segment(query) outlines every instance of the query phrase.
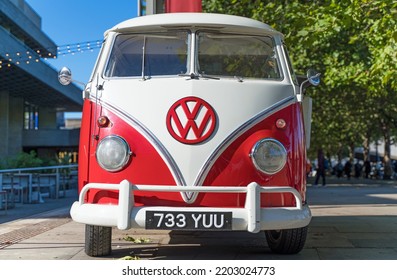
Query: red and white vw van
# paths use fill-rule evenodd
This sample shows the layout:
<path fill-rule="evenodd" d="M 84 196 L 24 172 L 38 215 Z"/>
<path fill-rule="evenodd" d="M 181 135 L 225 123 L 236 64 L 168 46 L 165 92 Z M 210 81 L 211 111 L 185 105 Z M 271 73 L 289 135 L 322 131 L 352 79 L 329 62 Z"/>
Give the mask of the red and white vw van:
<path fill-rule="evenodd" d="M 224 231 L 246 231 L 254 233 L 265 230 L 267 242 L 272 251 L 279 253 L 297 253 L 303 248 L 311 215 L 306 199 L 306 145 L 310 130 L 310 104 L 303 95 L 305 85 L 319 83 L 319 74 L 308 72 L 308 79 L 299 85 L 290 63 L 282 35 L 267 25 L 251 19 L 228 15 L 197 13 L 177 13 L 143 16 L 122 22 L 105 33 L 105 39 L 91 78 L 83 93 L 84 103 L 79 152 L 79 200 L 72 205 L 71 214 L 73 220 L 86 224 L 86 253 L 91 256 L 110 255 L 112 226 L 124 230 L 135 228 L 150 229 Z M 60 81 L 65 84 L 71 81 L 70 71 L 65 68 L 60 71 Z"/>

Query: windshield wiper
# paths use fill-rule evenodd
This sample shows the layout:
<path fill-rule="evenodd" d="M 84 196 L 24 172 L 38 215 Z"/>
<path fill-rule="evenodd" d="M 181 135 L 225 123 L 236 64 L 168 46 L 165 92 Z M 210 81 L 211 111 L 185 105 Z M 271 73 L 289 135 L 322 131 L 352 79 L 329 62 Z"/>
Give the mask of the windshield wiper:
<path fill-rule="evenodd" d="M 220 78 L 219 77 L 215 77 L 203 74 L 199 73 L 201 74 L 193 73 L 189 73 L 191 74 L 178 74 L 178 76 L 185 77 L 189 77 L 191 79 L 198 79 L 202 78 L 207 79 L 220 80 Z"/>
<path fill-rule="evenodd" d="M 191 74 L 184 73 L 186 74 L 178 74 L 178 76 L 183 77 L 189 77 L 191 79 L 198 79 L 199 77 L 198 75 L 194 73 L 189 73 Z"/>
<path fill-rule="evenodd" d="M 219 77 L 209 76 L 211 75 L 201 74 L 200 72 L 199 76 L 200 78 L 211 79 L 216 80 L 220 80 L 220 78 Z"/>
<path fill-rule="evenodd" d="M 234 76 L 235 80 L 236 78 L 238 82 L 243 82 L 244 80 L 244 78 L 239 76 Z"/>

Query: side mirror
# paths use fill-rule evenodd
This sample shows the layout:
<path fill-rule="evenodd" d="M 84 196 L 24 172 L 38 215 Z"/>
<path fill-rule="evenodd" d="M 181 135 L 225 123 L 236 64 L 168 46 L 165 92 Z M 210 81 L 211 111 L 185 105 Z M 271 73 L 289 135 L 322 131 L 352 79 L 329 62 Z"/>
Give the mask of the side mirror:
<path fill-rule="evenodd" d="M 319 73 L 316 71 L 312 69 L 309 69 L 307 72 L 307 78 L 310 84 L 314 86 L 318 86 L 320 83 L 320 79 L 321 73 Z"/>
<path fill-rule="evenodd" d="M 318 72 L 312 69 L 309 69 L 307 72 L 307 76 L 306 74 L 307 79 L 303 80 L 300 84 L 300 93 L 301 95 L 304 93 L 304 89 L 308 87 L 309 85 L 318 86 L 320 83 L 320 79 L 321 73 Z"/>
<path fill-rule="evenodd" d="M 58 73 L 58 80 L 62 85 L 66 86 L 73 82 L 82 85 L 85 89 L 86 85 L 86 84 L 83 83 L 72 79 L 72 75 L 71 70 L 67 67 L 63 67 Z"/>
<path fill-rule="evenodd" d="M 72 74 L 70 69 L 66 67 L 63 67 L 58 73 L 58 80 L 61 84 L 65 86 L 70 84 L 72 81 Z"/>

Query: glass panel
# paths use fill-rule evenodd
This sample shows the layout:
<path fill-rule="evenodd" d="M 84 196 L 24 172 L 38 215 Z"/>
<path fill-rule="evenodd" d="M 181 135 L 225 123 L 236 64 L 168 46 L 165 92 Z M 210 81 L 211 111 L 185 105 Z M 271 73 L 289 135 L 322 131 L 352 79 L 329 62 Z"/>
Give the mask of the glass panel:
<path fill-rule="evenodd" d="M 148 77 L 162 75 L 172 75 L 185 74 L 187 71 L 187 53 L 188 47 L 187 32 L 169 32 L 162 34 L 147 34 L 149 35 L 138 34 L 118 35 L 115 41 L 105 72 L 105 76 L 110 77 L 124 77 L 143 76 Z"/>
<path fill-rule="evenodd" d="M 39 128 L 39 110 L 38 106 L 33 105 L 25 102 L 24 109 L 24 129 L 27 130 L 38 130 Z"/>
<path fill-rule="evenodd" d="M 281 79 L 282 77 L 280 70 L 275 48 L 272 38 L 266 37 L 212 33 L 200 32 L 198 40 L 198 70 L 200 74 L 219 76 L 228 76 L 246 78 L 275 79 Z"/>

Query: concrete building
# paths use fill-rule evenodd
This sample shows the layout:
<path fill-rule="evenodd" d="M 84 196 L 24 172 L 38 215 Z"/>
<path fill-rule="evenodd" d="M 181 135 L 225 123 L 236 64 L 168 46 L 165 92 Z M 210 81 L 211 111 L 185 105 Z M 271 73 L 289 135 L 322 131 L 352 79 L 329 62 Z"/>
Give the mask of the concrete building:
<path fill-rule="evenodd" d="M 57 46 L 41 29 L 41 17 L 23 0 L 0 0 L 0 129 L 1 133 L 0 156 L 0 161 L 5 158 L 13 156 L 23 151 L 28 152 L 33 149 L 41 156 L 53 157 L 56 153 L 68 151 L 74 152 L 78 149 L 79 129 L 61 129 L 58 116 L 67 111 L 81 111 L 83 101 L 80 88 L 74 85 L 66 87 L 59 84 L 57 77 L 57 69 L 53 69 L 45 60 L 54 59 L 57 53 Z"/>

